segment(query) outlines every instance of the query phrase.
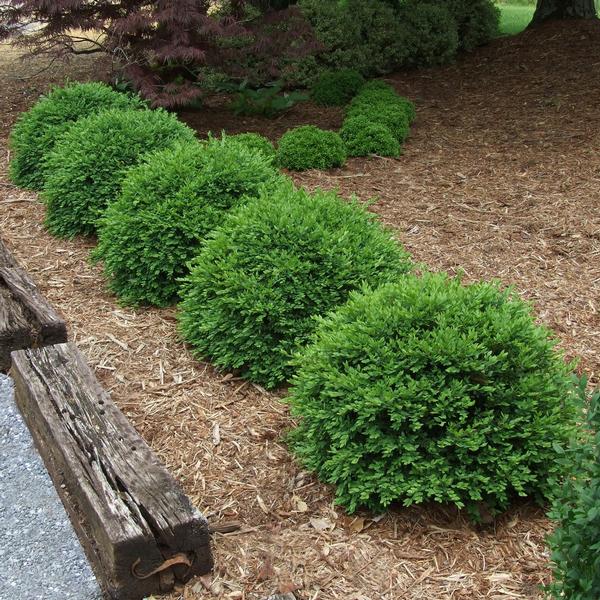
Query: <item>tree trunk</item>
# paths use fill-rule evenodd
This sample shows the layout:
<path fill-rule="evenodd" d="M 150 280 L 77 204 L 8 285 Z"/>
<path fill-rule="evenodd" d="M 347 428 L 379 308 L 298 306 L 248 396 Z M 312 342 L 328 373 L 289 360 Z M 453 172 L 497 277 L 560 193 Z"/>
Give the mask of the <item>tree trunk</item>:
<path fill-rule="evenodd" d="M 551 19 L 563 19 L 574 18 L 589 19 L 596 18 L 596 10 L 594 0 L 537 0 L 536 10 L 532 20 L 531 27 Z"/>

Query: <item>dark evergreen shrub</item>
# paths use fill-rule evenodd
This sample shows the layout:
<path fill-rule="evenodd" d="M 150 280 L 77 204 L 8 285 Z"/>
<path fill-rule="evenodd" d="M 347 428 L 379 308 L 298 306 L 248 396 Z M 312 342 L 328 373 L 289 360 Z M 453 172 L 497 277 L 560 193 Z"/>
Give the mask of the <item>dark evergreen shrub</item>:
<path fill-rule="evenodd" d="M 276 156 L 276 151 L 272 143 L 265 137 L 259 134 L 250 132 L 227 136 L 229 140 L 237 140 L 248 148 L 252 150 L 260 152 L 269 159 L 274 160 Z"/>
<path fill-rule="evenodd" d="M 342 138 L 346 145 L 348 156 L 357 157 L 366 156 L 373 154 L 384 156 L 396 157 L 400 155 L 400 144 L 388 127 L 379 123 L 375 123 L 363 115 L 346 119 L 340 132 Z"/>
<path fill-rule="evenodd" d="M 288 183 L 233 211 L 223 226 L 213 231 L 199 256 L 193 262 L 191 272 L 182 290 L 179 319 L 183 336 L 198 357 L 209 357 L 216 366 L 226 369 L 239 369 L 244 377 L 269 387 L 276 387 L 291 375 L 289 360 L 293 353 L 304 344 L 316 325 L 315 317 L 324 314 L 345 301 L 350 291 L 364 284 L 375 285 L 394 280 L 412 268 L 408 255 L 375 218 L 355 201 L 345 202 L 334 193 L 318 191 L 312 195 Z"/>
<path fill-rule="evenodd" d="M 458 24 L 448 9 L 442 5 L 424 3 L 419 0 L 412 0 L 403 5 L 399 15 L 410 31 L 409 48 L 410 52 L 405 64 L 412 66 L 431 66 L 444 64 L 450 62 L 455 56 L 459 47 Z"/>
<path fill-rule="evenodd" d="M 358 92 L 365 82 L 365 80 L 359 72 L 351 69 L 344 69 L 339 71 L 329 71 L 322 74 L 317 81 L 312 90 L 311 98 L 318 104 L 326 106 L 341 106 L 347 104 Z"/>
<path fill-rule="evenodd" d="M 493 0 L 438 0 L 438 3 L 446 7 L 457 22 L 460 49 L 469 51 L 488 42 L 499 35 L 500 11 Z"/>
<path fill-rule="evenodd" d="M 326 169 L 343 166 L 346 160 L 346 152 L 344 144 L 338 133 L 331 131 L 322 130 L 312 125 L 306 125 L 287 131 L 279 141 L 277 155 L 280 166 L 293 170 L 300 171 L 310 169 Z"/>
<path fill-rule="evenodd" d="M 46 225 L 51 234 L 63 237 L 71 237 L 78 234 L 95 234 L 98 219 L 102 216 L 107 205 L 117 197 L 121 183 L 128 168 L 138 163 L 144 153 L 168 147 L 179 141 L 191 141 L 195 139 L 195 133 L 171 114 L 160 110 L 109 110 L 77 121 L 57 142 L 47 161 L 47 175 L 42 198 L 47 202 Z"/>
<path fill-rule="evenodd" d="M 587 419 L 586 426 L 582 428 L 578 439 L 568 447 L 564 448 L 563 458 L 568 475 L 554 503 L 550 517 L 558 520 L 559 525 L 549 540 L 552 551 L 553 571 L 554 580 L 548 589 L 553 598 L 576 600 L 596 600 L 600 593 L 600 389 L 590 393 L 585 392 L 587 380 L 584 378 L 579 381 L 579 394 L 587 411 Z"/>
<path fill-rule="evenodd" d="M 347 118 L 351 119 L 359 117 L 374 123 L 386 126 L 390 131 L 396 140 L 403 143 L 408 136 L 410 128 L 409 120 L 405 106 L 381 100 L 370 104 L 358 104 L 351 106 L 347 114 Z"/>
<path fill-rule="evenodd" d="M 317 64 L 333 70 L 346 69 L 355 69 L 365 76 L 371 76 L 390 72 L 404 64 L 409 52 L 408 40 L 410 39 L 410 32 L 391 5 L 384 0 L 346 0 L 342 2 L 338 0 L 299 0 L 298 5 L 313 26 L 317 36 L 323 47 L 317 58 Z"/>
<path fill-rule="evenodd" d="M 21 114 L 13 128 L 9 140 L 9 146 L 11 150 L 11 159 L 9 167 L 9 176 L 16 185 L 35 190 L 42 189 L 44 182 L 44 167 L 45 159 L 53 148 L 58 138 L 77 120 L 107 108 L 130 109 L 142 108 L 143 104 L 140 99 L 116 92 L 105 84 L 95 83 L 73 83 L 61 88 L 54 88 L 46 95 L 41 97 L 31 109 Z"/>
<path fill-rule="evenodd" d="M 322 321 L 307 347 L 296 358 L 297 373 L 292 382 L 290 401 L 299 423 L 289 438 L 293 449 L 305 467 L 315 471 L 323 481 L 335 485 L 337 501 L 351 512 L 362 506 L 378 512 L 395 502 L 408 505 L 434 501 L 468 508 L 475 518 L 481 502 L 492 510 L 503 510 L 515 496 L 531 496 L 541 501 L 551 493 L 555 479 L 564 473 L 556 446 L 566 444 L 576 428 L 577 404 L 571 382 L 571 366 L 565 363 L 547 329 L 537 326 L 529 306 L 514 294 L 487 282 L 466 286 L 441 274 L 428 274 L 422 277 L 409 276 L 373 291 L 353 294 L 347 303 Z"/>
<path fill-rule="evenodd" d="M 104 269 L 111 289 L 123 303 L 137 305 L 141 304 L 168 305 L 176 299 L 180 284 L 179 279 L 188 273 L 187 264 L 197 253 L 200 245 L 209 231 L 221 224 L 228 209 L 259 195 L 261 187 L 272 185 L 283 178 L 266 155 L 249 148 L 235 136 L 221 139 L 209 139 L 208 143 L 191 142 L 151 154 L 139 165 L 130 170 L 123 181 L 122 192 L 118 199 L 109 205 L 99 224 L 99 243 L 93 254 L 94 259 L 104 261 Z"/>

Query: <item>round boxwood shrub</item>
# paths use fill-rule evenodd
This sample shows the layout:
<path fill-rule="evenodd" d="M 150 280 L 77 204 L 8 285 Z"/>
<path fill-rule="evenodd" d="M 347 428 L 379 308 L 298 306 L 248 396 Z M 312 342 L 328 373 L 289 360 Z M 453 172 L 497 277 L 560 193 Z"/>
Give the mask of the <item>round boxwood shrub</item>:
<path fill-rule="evenodd" d="M 414 104 L 407 98 L 397 94 L 394 89 L 390 87 L 389 89 L 382 88 L 364 89 L 350 102 L 349 112 L 365 108 L 369 109 L 376 105 L 398 106 L 404 110 L 410 124 L 416 119 L 416 112 Z"/>
<path fill-rule="evenodd" d="M 360 92 L 363 93 L 374 91 L 388 92 L 392 94 L 396 94 L 395 88 L 381 79 L 371 79 L 362 86 Z"/>
<path fill-rule="evenodd" d="M 380 101 L 369 105 L 365 104 L 359 104 L 351 107 L 348 112 L 348 120 L 359 117 L 374 123 L 381 124 L 388 128 L 396 140 L 403 143 L 408 136 L 410 128 L 409 120 L 404 106 L 402 106 L 384 101 Z"/>
<path fill-rule="evenodd" d="M 129 109 L 143 108 L 143 102 L 138 98 L 116 92 L 105 84 L 95 83 L 74 83 L 61 88 L 54 88 L 46 96 L 42 96 L 30 110 L 22 114 L 14 125 L 9 140 L 9 146 L 11 150 L 11 159 L 9 167 L 9 176 L 16 185 L 35 190 L 42 189 L 44 181 L 44 165 L 45 159 L 53 148 L 58 138 L 77 120 L 108 108 Z"/>
<path fill-rule="evenodd" d="M 347 152 L 349 156 L 358 157 L 366 156 L 373 154 L 383 156 L 396 157 L 400 155 L 400 145 L 398 141 L 391 132 L 388 127 L 379 123 L 375 123 L 363 116 L 358 116 L 346 119 L 340 132 L 340 134 L 346 145 Z"/>
<path fill-rule="evenodd" d="M 95 234 L 97 222 L 108 204 L 116 198 L 127 169 L 136 164 L 144 153 L 168 147 L 178 141 L 195 140 L 194 132 L 173 115 L 161 110 L 108 110 L 78 121 L 58 140 L 47 161 L 48 168 L 43 197 L 47 203 L 46 226 L 52 234 L 63 237 L 71 237 L 78 234 Z"/>
<path fill-rule="evenodd" d="M 336 132 L 323 130 L 311 125 L 306 125 L 287 131 L 280 139 L 277 152 L 278 161 L 281 166 L 293 170 L 300 171 L 310 169 L 327 169 L 342 166 L 346 160 L 346 151 L 343 141 Z"/>
<path fill-rule="evenodd" d="M 367 83 L 360 92 L 351 100 L 350 105 L 351 107 L 363 104 L 386 101 L 392 104 L 399 96 L 391 86 L 370 88 Z"/>
<path fill-rule="evenodd" d="M 532 496 L 540 501 L 550 494 L 554 480 L 562 475 L 557 446 L 566 444 L 574 432 L 577 411 L 570 374 L 572 366 L 565 363 L 548 331 L 536 324 L 529 305 L 496 284 L 482 283 L 466 286 L 441 274 L 428 274 L 422 277 L 410 276 L 376 290 L 353 294 L 348 303 L 322 321 L 307 347 L 295 360 L 298 370 L 292 382 L 290 401 L 300 425 L 290 434 L 291 447 L 306 467 L 317 472 L 321 479 L 336 486 L 337 501 L 351 512 L 362 506 L 379 512 L 395 502 L 408 505 L 434 501 L 468 508 L 475 518 L 481 502 L 492 510 L 504 509 L 515 496 Z"/>
<path fill-rule="evenodd" d="M 252 150 L 260 152 L 269 159 L 274 160 L 276 156 L 276 152 L 274 146 L 267 138 L 256 133 L 248 132 L 249 133 L 244 133 L 226 136 L 231 140 L 236 140 Z"/>
<path fill-rule="evenodd" d="M 375 285 L 395 279 L 410 270 L 411 263 L 405 251 L 375 219 L 355 201 L 345 202 L 332 192 L 318 191 L 313 195 L 286 182 L 274 192 L 262 194 L 260 198 L 233 211 L 224 225 L 213 231 L 198 257 L 193 261 L 191 271 L 182 290 L 179 319 L 181 332 L 197 356 L 210 358 L 216 366 L 228 369 L 239 369 L 242 375 L 269 388 L 277 386 L 286 380 L 292 372 L 289 361 L 293 353 L 304 344 L 316 325 L 315 317 L 322 315 L 345 301 L 350 291 L 364 284 Z"/>
<path fill-rule="evenodd" d="M 163 306 L 170 304 L 176 299 L 180 284 L 179 279 L 188 273 L 187 264 L 196 254 L 207 233 L 221 223 L 229 209 L 250 198 L 257 197 L 262 186 L 271 185 L 282 178 L 270 159 L 262 153 L 249 148 L 235 136 L 221 139 L 211 139 L 206 143 L 190 142 L 150 154 L 142 163 L 130 170 L 123 181 L 122 192 L 118 199 L 110 204 L 99 224 L 99 242 L 92 254 L 93 259 L 103 260 L 109 287 L 126 304 L 149 304 Z"/>
<path fill-rule="evenodd" d="M 358 92 L 365 82 L 365 80 L 359 72 L 351 69 L 345 69 L 337 71 L 329 71 L 322 73 L 312 89 L 311 97 L 315 103 L 326 106 L 341 106 L 347 104 Z"/>

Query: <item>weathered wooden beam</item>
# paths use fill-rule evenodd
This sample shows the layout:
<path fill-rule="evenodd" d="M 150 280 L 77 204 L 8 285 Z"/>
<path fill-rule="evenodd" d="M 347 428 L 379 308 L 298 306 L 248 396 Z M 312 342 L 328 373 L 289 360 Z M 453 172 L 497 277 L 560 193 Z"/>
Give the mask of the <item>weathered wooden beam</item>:
<path fill-rule="evenodd" d="M 18 263 L 6 245 L 4 241 L 0 238 L 0 267 L 18 267 Z"/>
<path fill-rule="evenodd" d="M 199 511 L 194 508 L 178 484 L 101 387 L 79 351 L 71 343 L 13 352 L 11 375 L 14 380 L 16 400 L 103 589 L 108 598 L 123 600 L 138 600 L 155 593 L 165 592 L 194 576 L 207 573 L 212 567 L 208 524 Z"/>
<path fill-rule="evenodd" d="M 64 321 L 42 295 L 24 270 L 17 267 L 0 267 L 0 371 L 6 371 L 10 366 L 10 353 L 14 350 L 67 342 L 67 329 Z"/>

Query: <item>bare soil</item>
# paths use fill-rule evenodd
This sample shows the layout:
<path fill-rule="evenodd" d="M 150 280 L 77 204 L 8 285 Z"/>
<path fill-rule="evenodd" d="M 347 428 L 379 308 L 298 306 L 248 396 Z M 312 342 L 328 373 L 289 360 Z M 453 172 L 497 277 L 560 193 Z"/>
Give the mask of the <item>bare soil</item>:
<path fill-rule="evenodd" d="M 50 84 L 72 79 L 99 79 L 108 75 L 108 64 L 85 58 L 39 73 L 40 63 L 22 63 L 14 51 L 0 50 L 0 230 L 18 258 L 67 320 L 73 337 L 115 400 L 213 523 L 237 521 L 242 527 L 232 534 L 215 536 L 216 567 L 213 577 L 193 582 L 169 598 L 261 598 L 277 591 L 292 591 L 302 600 L 537 598 L 550 575 L 544 538 L 553 527 L 543 510 L 525 502 L 484 527 L 473 526 L 454 510 L 436 506 L 393 510 L 384 515 L 362 514 L 350 518 L 333 505 L 331 490 L 300 469 L 286 450 L 280 434 L 292 424 L 282 398 L 192 359 L 177 336 L 174 309 L 133 310 L 121 307 L 105 289 L 100 269 L 89 265 L 90 240 L 55 240 L 43 230 L 43 209 L 35 195 L 14 188 L 6 178 L 8 130 L 21 111 L 27 109 Z M 339 188 L 343 194 L 377 199 L 373 207 L 416 258 L 436 270 L 463 271 L 467 280 L 498 278 L 532 301 L 540 320 L 555 330 L 568 358 L 579 357 L 579 369 L 597 383 L 600 378 L 600 109 L 597 103 L 600 96 L 600 23 L 558 23 L 495 42 L 446 68 L 396 74 L 387 79 L 417 103 L 417 121 L 401 159 L 351 159 L 343 169 L 294 175 L 305 187 Z M 290 127 L 307 122 L 336 129 L 343 114 L 305 103 L 276 119 L 236 118 L 227 110 L 216 107 L 180 115 L 199 131 L 257 131 L 275 139 Z"/>

